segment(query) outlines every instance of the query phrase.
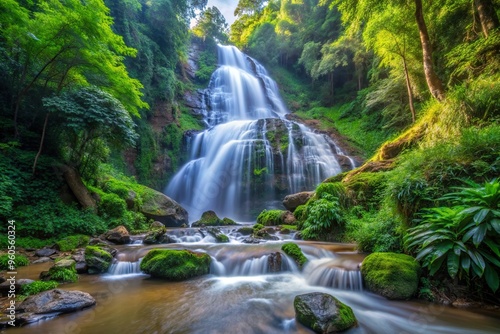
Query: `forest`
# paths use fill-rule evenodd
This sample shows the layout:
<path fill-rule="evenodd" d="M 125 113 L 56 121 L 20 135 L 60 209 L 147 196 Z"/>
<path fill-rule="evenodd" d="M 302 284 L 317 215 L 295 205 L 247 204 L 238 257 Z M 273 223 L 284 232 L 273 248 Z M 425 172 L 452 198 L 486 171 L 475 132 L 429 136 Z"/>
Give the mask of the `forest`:
<path fill-rule="evenodd" d="M 500 0 L 355 0 L 240 0 L 234 12 L 236 20 L 229 26 L 217 7 L 207 7 L 207 0 L 45 0 L 4 0 L 0 2 L 0 212 L 0 247 L 7 249 L 7 220 L 16 219 L 17 248 L 42 248 L 76 235 L 96 236 L 118 226 L 125 226 L 133 235 L 147 232 L 151 221 L 138 209 L 154 190 L 161 191 L 188 158 L 187 137 L 206 128 L 201 114 L 192 111 L 185 103 L 185 95 L 206 88 L 217 65 L 217 43 L 234 45 L 264 65 L 276 81 L 292 118 L 325 133 L 338 133 L 359 163 L 357 168 L 327 178 L 313 190 L 313 197 L 293 210 L 294 224 L 287 227 L 298 231 L 302 240 L 353 243 L 359 253 L 390 252 L 414 256 L 422 269 L 417 297 L 434 302 L 462 298 L 499 305 L 500 275 Z M 285 224 L 281 207 L 256 215 L 257 228 Z M 192 45 L 198 50 L 197 70 L 193 78 L 188 72 Z M 69 177 L 89 193 L 80 196 L 69 188 Z M 137 196 L 130 204 L 130 190 Z M 268 172 L 261 168 L 255 175 Z"/>

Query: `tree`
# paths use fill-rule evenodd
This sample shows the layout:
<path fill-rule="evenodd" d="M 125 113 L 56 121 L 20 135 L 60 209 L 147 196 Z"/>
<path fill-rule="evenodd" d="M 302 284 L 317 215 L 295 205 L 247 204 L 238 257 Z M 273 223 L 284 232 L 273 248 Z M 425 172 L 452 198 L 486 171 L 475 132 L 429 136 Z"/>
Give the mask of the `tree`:
<path fill-rule="evenodd" d="M 208 37 L 213 38 L 222 42 L 227 42 L 228 38 L 227 34 L 228 26 L 224 16 L 221 13 L 217 7 L 214 6 L 209 8 L 202 12 L 196 24 L 192 29 L 195 35 L 204 39 Z"/>
<path fill-rule="evenodd" d="M 492 1 L 490 0 L 474 0 L 474 3 L 478 12 L 480 20 L 483 33 L 486 38 L 488 38 L 490 31 L 494 30 L 500 26 L 499 19 Z"/>
<path fill-rule="evenodd" d="M 55 113 L 57 118 L 62 120 L 62 132 L 67 152 L 65 158 L 66 162 L 77 168 L 82 175 L 90 160 L 96 160 L 96 151 L 102 144 L 118 150 L 135 143 L 137 135 L 134 129 L 134 122 L 121 102 L 108 93 L 94 86 L 89 86 L 43 99 L 43 104 L 50 112 Z"/>

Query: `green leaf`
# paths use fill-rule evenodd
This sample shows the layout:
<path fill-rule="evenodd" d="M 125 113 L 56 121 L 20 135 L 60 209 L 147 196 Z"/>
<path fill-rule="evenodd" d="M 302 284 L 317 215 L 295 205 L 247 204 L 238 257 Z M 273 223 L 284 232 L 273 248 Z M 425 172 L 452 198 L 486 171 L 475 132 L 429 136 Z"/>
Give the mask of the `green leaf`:
<path fill-rule="evenodd" d="M 489 214 L 490 210 L 491 209 L 484 208 L 475 214 L 473 219 L 476 224 L 478 224 L 482 223 L 485 217 Z"/>
<path fill-rule="evenodd" d="M 469 239 L 475 235 L 478 229 L 478 227 L 474 227 L 474 228 L 470 230 L 466 233 L 464 235 L 462 238 L 462 242 L 466 243 Z"/>
<path fill-rule="evenodd" d="M 481 209 L 483 208 L 479 206 L 474 206 L 476 207 L 470 207 L 461 211 L 460 214 L 467 215 L 474 213 L 480 210 Z"/>
<path fill-rule="evenodd" d="M 473 268 L 476 272 L 480 278 L 483 275 L 484 271 L 486 265 L 485 264 L 484 258 L 478 253 L 474 251 L 468 250 L 468 252 L 467 252 L 470 256 L 472 260 L 472 264 Z M 477 268 L 477 272 L 476 270 Z"/>
<path fill-rule="evenodd" d="M 500 234 L 500 219 L 495 218 L 490 221 L 490 224 L 497 233 Z"/>
<path fill-rule="evenodd" d="M 448 252 L 447 263 L 448 272 L 450 276 L 450 277 L 454 278 L 457 274 L 459 269 L 459 256 L 456 254 L 452 252 L 450 252 L 449 254 Z"/>
<path fill-rule="evenodd" d="M 473 242 L 476 247 L 480 246 L 479 245 L 483 240 L 486 234 L 487 230 L 487 225 L 485 224 L 481 224 L 483 225 L 478 226 L 477 230 L 473 237 Z"/>
<path fill-rule="evenodd" d="M 496 255 L 500 258 L 500 246 L 491 240 L 489 239 L 485 239 L 484 242 L 493 252 Z"/>
<path fill-rule="evenodd" d="M 430 265 L 429 267 L 430 271 L 430 276 L 433 276 L 441 267 L 441 266 L 445 259 L 445 257 L 440 257 L 438 258 L 433 260 Z"/>
<path fill-rule="evenodd" d="M 471 263 L 470 257 L 464 254 L 464 255 L 461 259 L 461 266 L 464 271 L 468 274 L 469 272 L 470 267 Z"/>
<path fill-rule="evenodd" d="M 489 267 L 486 267 L 485 272 L 485 278 L 488 285 L 493 292 L 495 292 L 498 290 L 500 282 L 498 274 L 495 270 Z"/>

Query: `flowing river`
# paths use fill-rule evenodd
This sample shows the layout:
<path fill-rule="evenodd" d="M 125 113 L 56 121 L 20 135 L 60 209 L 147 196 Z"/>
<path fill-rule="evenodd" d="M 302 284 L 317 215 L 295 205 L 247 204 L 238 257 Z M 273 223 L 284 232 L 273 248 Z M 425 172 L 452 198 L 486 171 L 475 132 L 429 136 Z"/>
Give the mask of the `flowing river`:
<path fill-rule="evenodd" d="M 232 242 L 224 244 L 214 243 L 213 237 L 201 235 L 197 229 L 185 229 L 169 230 L 169 234 L 178 239 L 178 243 L 150 246 L 140 244 L 120 246 L 116 259 L 108 274 L 98 275 L 81 275 L 78 283 L 63 285 L 65 289 L 87 291 L 97 299 L 97 306 L 78 312 L 59 316 L 53 319 L 39 322 L 21 328 L 9 329 L 9 333 L 102 334 L 149 333 L 198 333 L 202 334 L 213 333 L 313 333 L 308 329 L 296 322 L 293 301 L 296 295 L 311 292 L 323 292 L 333 295 L 352 308 L 358 320 L 358 326 L 345 333 L 445 333 L 454 334 L 477 333 L 497 333 L 500 326 L 500 314 L 490 314 L 421 302 L 407 302 L 391 301 L 363 290 L 358 266 L 364 257 L 356 252 L 353 245 L 297 241 L 308 259 L 306 266 L 300 271 L 286 255 L 281 254 L 281 261 L 277 261 L 274 255 L 292 235 L 276 234 L 282 239 L 261 244 L 246 244 L 241 242 L 243 236 L 236 232 L 237 227 L 224 229 Z M 169 282 L 153 279 L 139 271 L 139 261 L 151 248 L 190 249 L 209 253 L 212 258 L 211 274 L 182 282 Z M 40 272 L 47 268 L 47 264 L 19 268 L 19 277 L 37 278 Z"/>

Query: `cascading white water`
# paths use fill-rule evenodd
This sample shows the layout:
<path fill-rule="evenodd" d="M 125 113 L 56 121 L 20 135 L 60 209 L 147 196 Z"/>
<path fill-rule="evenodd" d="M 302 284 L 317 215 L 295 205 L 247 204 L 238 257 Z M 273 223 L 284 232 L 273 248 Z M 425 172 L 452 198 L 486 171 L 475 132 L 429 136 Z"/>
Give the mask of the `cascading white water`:
<path fill-rule="evenodd" d="M 285 116 L 288 112 L 281 99 L 275 82 L 269 77 L 264 67 L 232 46 L 219 46 L 219 67 L 213 74 L 205 96 L 205 121 L 208 128 L 191 139 L 189 161 L 172 179 L 164 192 L 186 208 L 192 221 L 196 220 L 204 211 L 213 210 L 220 216 L 225 216 L 242 221 L 253 220 L 260 211 L 266 208 L 277 208 L 285 195 L 305 190 L 310 190 L 327 177 L 337 174 L 342 170 L 334 154 L 342 154 L 331 140 L 322 134 L 315 133 L 303 125 L 286 120 Z"/>

